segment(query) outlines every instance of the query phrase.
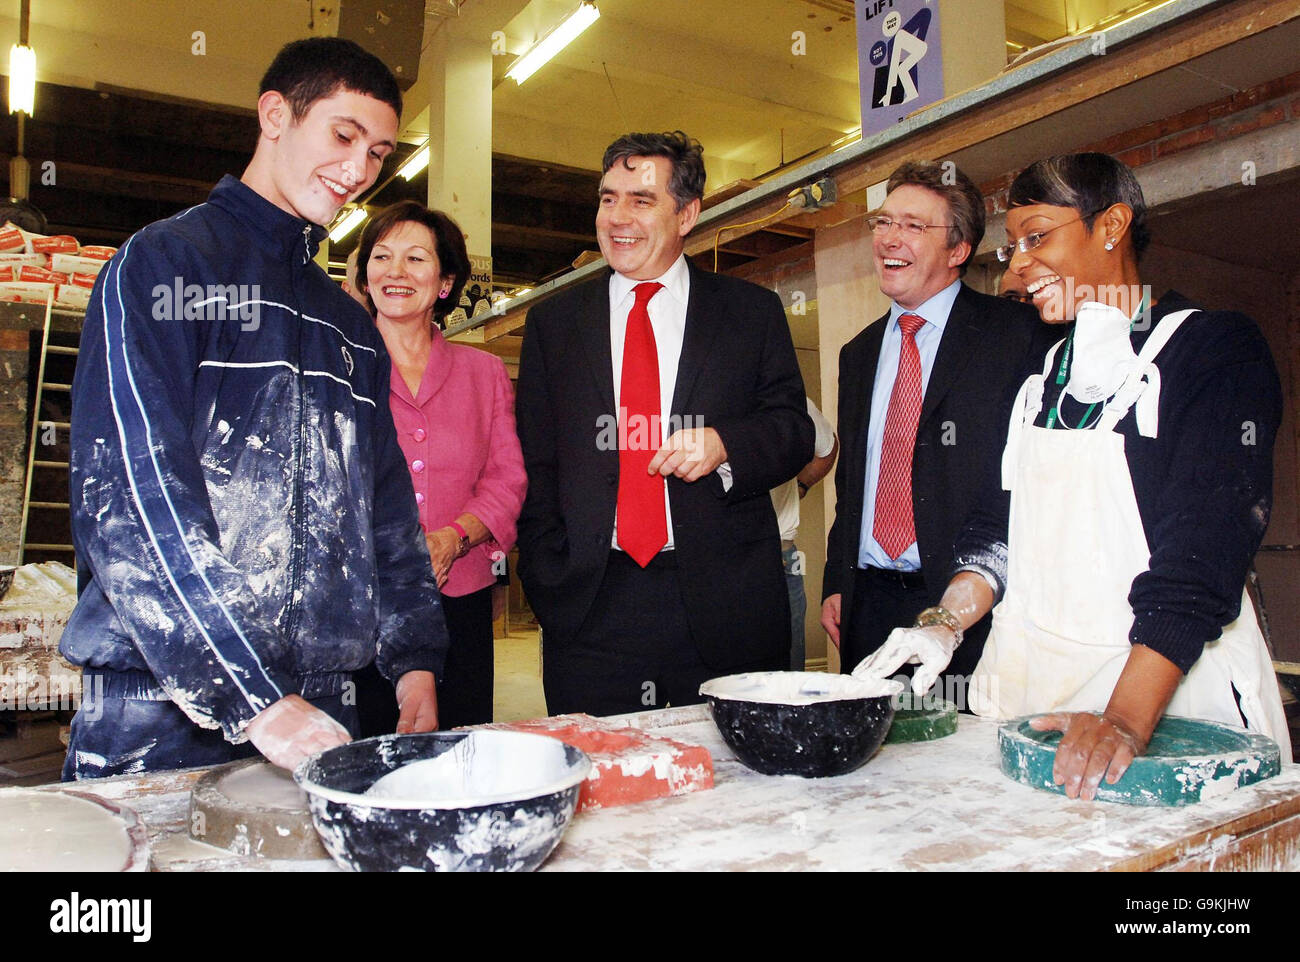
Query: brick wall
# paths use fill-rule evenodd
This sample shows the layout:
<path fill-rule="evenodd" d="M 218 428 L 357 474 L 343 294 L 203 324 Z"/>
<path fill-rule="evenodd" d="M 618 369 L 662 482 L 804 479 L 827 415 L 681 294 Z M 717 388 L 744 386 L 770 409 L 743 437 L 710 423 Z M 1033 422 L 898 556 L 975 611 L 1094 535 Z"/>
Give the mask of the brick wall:
<path fill-rule="evenodd" d="M 25 329 L 0 329 L 0 563 L 16 564 L 18 560 L 18 545 L 26 467 L 29 347 L 29 332 Z"/>
<path fill-rule="evenodd" d="M 1060 153 L 1094 151 L 1112 154 L 1132 168 L 1138 168 L 1155 161 L 1211 142 L 1228 140 L 1291 120 L 1300 120 L 1300 71 L 1293 73 L 1217 100 L 1137 127 L 1089 144 L 1062 147 Z M 981 185 L 989 215 L 1006 212 L 1008 190 L 1017 170 Z"/>

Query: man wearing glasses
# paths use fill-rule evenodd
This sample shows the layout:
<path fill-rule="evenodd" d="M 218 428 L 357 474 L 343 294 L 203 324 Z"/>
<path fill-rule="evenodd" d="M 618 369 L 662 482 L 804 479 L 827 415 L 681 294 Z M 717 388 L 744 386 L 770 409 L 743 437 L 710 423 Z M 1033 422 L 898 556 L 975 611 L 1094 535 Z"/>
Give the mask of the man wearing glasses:
<path fill-rule="evenodd" d="M 885 204 L 871 216 L 873 265 L 881 291 L 891 299 L 890 311 L 846 344 L 840 354 L 838 428 L 843 451 L 836 472 L 837 510 L 828 541 L 821 622 L 840 651 L 842 671 L 847 672 L 882 645 L 892 628 L 922 618 L 938 601 L 952 574 L 953 545 L 987 473 L 995 469 L 1006 431 L 1006 393 L 1020 383 L 1023 367 L 1043 355 L 1052 333 L 1026 305 L 976 292 L 960 280 L 985 231 L 983 195 L 968 177 L 951 165 L 908 163 L 891 174 Z M 941 694 L 965 710 L 965 681 L 978 661 L 988 629 L 988 618 L 969 629 L 942 679 Z"/>

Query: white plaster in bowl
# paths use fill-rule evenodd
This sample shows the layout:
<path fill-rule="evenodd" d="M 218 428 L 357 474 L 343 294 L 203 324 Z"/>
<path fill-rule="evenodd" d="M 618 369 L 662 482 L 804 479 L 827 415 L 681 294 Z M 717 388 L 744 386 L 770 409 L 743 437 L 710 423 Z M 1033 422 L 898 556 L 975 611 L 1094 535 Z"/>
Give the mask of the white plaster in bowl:
<path fill-rule="evenodd" d="M 701 695 L 720 699 L 784 705 L 804 705 L 834 701 L 893 696 L 902 692 L 902 684 L 888 679 L 861 679 L 848 675 L 817 672 L 772 671 L 744 673 L 713 679 L 704 683 L 699 690 Z"/>
<path fill-rule="evenodd" d="M 363 795 L 372 804 L 401 808 L 437 808 L 474 807 L 504 801 L 521 800 L 554 793 L 581 781 L 590 769 L 584 756 L 578 764 L 568 762 L 565 743 L 543 735 L 490 731 L 474 731 L 441 755 L 403 765 L 377 780 Z"/>

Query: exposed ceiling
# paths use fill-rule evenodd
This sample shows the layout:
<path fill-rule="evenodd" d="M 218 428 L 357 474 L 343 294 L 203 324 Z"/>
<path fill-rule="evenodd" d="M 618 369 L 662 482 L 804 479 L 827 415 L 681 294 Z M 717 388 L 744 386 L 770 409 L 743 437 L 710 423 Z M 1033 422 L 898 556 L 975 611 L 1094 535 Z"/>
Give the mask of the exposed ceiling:
<path fill-rule="evenodd" d="M 710 191 L 759 177 L 857 131 L 859 117 L 853 0 L 600 0 L 601 20 L 522 87 L 501 79 L 512 58 L 575 7 L 577 0 L 464 0 L 456 21 L 440 16 L 450 0 L 427 0 L 423 44 L 439 30 L 482 24 L 501 30 L 507 55 L 494 58 L 493 137 L 493 253 L 496 275 L 509 283 L 530 284 L 567 267 L 578 254 L 595 247 L 593 223 L 598 160 L 607 142 L 628 129 L 685 128 L 705 144 Z M 144 224 L 199 202 L 222 173 L 242 171 L 257 135 L 252 106 L 260 75 L 282 44 L 298 37 L 337 32 L 341 7 L 411 8 L 408 0 L 32 0 L 30 37 L 41 63 L 36 116 L 27 126 L 26 154 L 32 162 L 32 199 L 58 228 L 89 242 L 117 243 Z M 1136 0 L 1006 0 L 1007 37 L 1013 42 L 1036 43 L 1133 7 Z M 807 233 L 764 233 L 723 245 L 720 263 L 724 270 L 806 241 Z M 421 141 L 421 84 L 407 91 L 406 138 L 384 177 Z M 372 200 L 380 206 L 408 196 L 426 200 L 425 181 L 397 180 Z M 8 157 L 16 151 L 15 121 L 0 117 L 0 148 Z M 17 21 L 0 16 L 0 37 L 17 37 Z M 331 252 L 341 260 L 355 243 L 353 236 Z M 46 161 L 53 161 L 53 182 L 41 176 Z"/>
<path fill-rule="evenodd" d="M 545 68 L 521 86 L 505 81 L 494 90 L 494 147 L 507 153 L 591 167 L 611 140 L 626 130 L 686 129 L 704 143 L 711 189 L 743 177 L 754 177 L 854 131 L 860 123 L 855 33 L 852 0 L 747 0 L 742 4 L 713 0 L 601 0 L 601 18 Z M 539 4 L 533 3 L 505 27 L 506 36 L 527 40 L 534 35 L 528 20 Z M 498 57 L 495 74 L 502 78 L 512 58 Z M 572 9 L 574 3 L 555 3 L 557 10 Z"/>

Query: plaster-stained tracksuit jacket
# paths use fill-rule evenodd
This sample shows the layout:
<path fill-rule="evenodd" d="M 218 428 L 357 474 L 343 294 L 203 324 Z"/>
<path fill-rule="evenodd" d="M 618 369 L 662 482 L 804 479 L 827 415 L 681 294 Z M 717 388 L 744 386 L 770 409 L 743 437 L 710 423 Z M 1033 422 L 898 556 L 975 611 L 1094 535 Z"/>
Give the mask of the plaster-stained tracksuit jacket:
<path fill-rule="evenodd" d="M 70 501 L 82 591 L 59 648 L 73 664 L 116 671 L 146 670 L 195 723 L 242 743 L 244 726 L 255 714 L 287 694 L 336 695 L 347 675 L 374 660 L 389 680 L 416 668 L 441 673 L 448 635 L 411 485 L 388 406 L 390 360 L 373 322 L 311 260 L 325 231 L 281 210 L 229 175 L 202 204 L 134 234 L 100 274 L 88 309 L 73 390 Z"/>

